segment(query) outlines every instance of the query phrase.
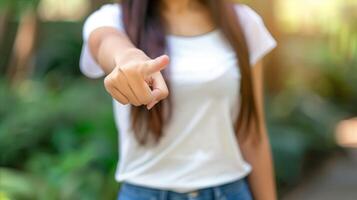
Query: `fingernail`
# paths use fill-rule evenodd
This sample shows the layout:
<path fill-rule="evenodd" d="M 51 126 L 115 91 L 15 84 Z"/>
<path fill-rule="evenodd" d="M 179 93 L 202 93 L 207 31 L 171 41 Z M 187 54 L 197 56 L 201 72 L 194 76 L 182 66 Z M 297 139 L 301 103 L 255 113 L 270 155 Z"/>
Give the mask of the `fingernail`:
<path fill-rule="evenodd" d="M 155 105 L 153 104 L 148 104 L 147 107 L 148 111 L 149 110 Z"/>
<path fill-rule="evenodd" d="M 159 102 L 157 100 L 155 101 L 151 104 L 148 104 L 147 106 L 148 111 L 149 110 L 153 107 Z"/>

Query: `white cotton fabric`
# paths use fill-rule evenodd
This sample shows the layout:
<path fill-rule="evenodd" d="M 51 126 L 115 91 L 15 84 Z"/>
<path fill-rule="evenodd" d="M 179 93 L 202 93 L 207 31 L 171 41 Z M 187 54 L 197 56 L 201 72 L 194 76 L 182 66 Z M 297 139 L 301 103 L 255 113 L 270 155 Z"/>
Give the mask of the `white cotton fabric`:
<path fill-rule="evenodd" d="M 218 29 L 209 33 L 198 36 L 186 37 L 167 35 L 168 50 L 170 58 L 171 76 L 171 91 L 173 102 L 173 115 L 171 121 L 164 129 L 164 136 L 158 145 L 151 147 L 145 147 L 138 144 L 130 127 L 130 105 L 123 105 L 113 99 L 115 121 L 119 132 L 120 142 L 119 149 L 120 153 L 116 176 L 116 181 L 126 181 L 134 184 L 161 189 L 167 189 L 179 192 L 184 192 L 227 183 L 245 177 L 251 170 L 251 166 L 243 159 L 238 145 L 236 141 L 233 125 L 238 115 L 240 102 L 239 93 L 240 74 L 237 65 L 236 54 Z M 93 58 L 88 48 L 87 41 L 91 32 L 98 27 L 107 26 L 116 28 L 121 31 L 125 30 L 121 18 L 121 9 L 120 4 L 107 4 L 89 16 L 85 22 L 83 32 L 84 42 L 80 65 L 81 71 L 87 76 L 93 78 L 103 77 L 104 73 Z M 250 53 L 250 61 L 252 66 L 276 46 L 276 42 L 265 26 L 260 16 L 248 6 L 239 4 L 235 6 L 243 27 Z"/>

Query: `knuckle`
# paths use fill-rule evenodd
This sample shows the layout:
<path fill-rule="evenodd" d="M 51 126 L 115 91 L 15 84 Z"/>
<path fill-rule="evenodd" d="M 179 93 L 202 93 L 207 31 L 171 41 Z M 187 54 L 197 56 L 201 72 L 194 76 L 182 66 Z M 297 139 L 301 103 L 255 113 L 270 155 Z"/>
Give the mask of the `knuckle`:
<path fill-rule="evenodd" d="M 132 102 L 131 104 L 137 107 L 141 105 L 143 105 L 137 102 Z"/>
<path fill-rule="evenodd" d="M 134 75 L 141 73 L 141 67 L 136 65 L 128 65 L 124 67 L 123 67 L 122 71 L 127 75 L 133 76 Z"/>
<path fill-rule="evenodd" d="M 118 74 L 125 73 L 127 72 L 129 68 L 128 65 L 123 65 L 125 66 L 120 66 L 118 69 Z"/>
<path fill-rule="evenodd" d="M 119 70 L 120 71 L 125 73 L 132 70 L 134 67 L 135 69 L 135 64 L 134 66 L 133 62 L 129 62 L 131 63 L 128 63 L 120 67 Z"/>
<path fill-rule="evenodd" d="M 105 77 L 104 80 L 104 85 L 107 86 L 113 87 L 116 83 L 120 81 L 120 77 L 119 79 L 120 74 L 115 72 L 112 72 L 112 73 Z"/>
<path fill-rule="evenodd" d="M 119 67 L 116 67 L 106 76 L 111 78 L 114 79 L 115 78 L 120 74 Z"/>
<path fill-rule="evenodd" d="M 129 102 L 126 100 L 119 100 L 120 103 L 124 105 L 127 105 Z"/>
<path fill-rule="evenodd" d="M 142 103 L 145 105 L 146 105 L 153 101 L 153 98 L 151 97 L 146 97 L 143 101 Z"/>
<path fill-rule="evenodd" d="M 169 96 L 169 92 L 166 88 L 164 91 L 163 89 L 161 95 L 162 99 L 167 98 Z"/>
<path fill-rule="evenodd" d="M 139 106 L 139 103 L 135 100 L 134 100 L 131 98 L 128 99 L 128 104 L 134 105 L 135 106 Z"/>
<path fill-rule="evenodd" d="M 107 87 L 111 85 L 112 81 L 111 77 L 109 75 L 105 77 L 104 80 L 104 85 Z"/>
<path fill-rule="evenodd" d="M 105 79 L 104 82 L 104 87 L 108 93 L 112 93 L 113 85 L 112 86 L 112 81 L 109 79 Z"/>

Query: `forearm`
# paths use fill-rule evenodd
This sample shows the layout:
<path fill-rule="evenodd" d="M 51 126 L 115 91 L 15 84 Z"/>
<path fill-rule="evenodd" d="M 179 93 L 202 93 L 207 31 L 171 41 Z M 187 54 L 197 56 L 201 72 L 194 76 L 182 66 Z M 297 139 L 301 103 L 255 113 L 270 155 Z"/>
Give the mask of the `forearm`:
<path fill-rule="evenodd" d="M 252 73 L 254 89 L 254 93 L 256 100 L 256 105 L 260 124 L 258 133 L 253 130 L 246 139 L 242 138 L 238 138 L 243 156 L 246 160 L 252 167 L 252 171 L 248 177 L 249 183 L 255 200 L 276 200 L 277 198 L 276 192 L 275 177 L 273 168 L 273 164 L 270 145 L 268 137 L 265 119 L 264 109 L 263 86 L 263 66 L 262 62 L 258 62 L 253 68 Z"/>
<path fill-rule="evenodd" d="M 113 28 L 106 27 L 96 29 L 92 32 L 89 38 L 89 44 L 90 50 L 95 59 L 106 74 L 108 74 L 119 64 L 123 64 L 129 61 L 132 56 L 130 55 L 137 55 L 140 50 L 133 45 L 125 34 Z"/>
<path fill-rule="evenodd" d="M 248 177 L 249 184 L 254 198 L 256 200 L 277 200 L 275 178 L 271 153 L 270 145 L 266 134 L 264 134 L 262 139 L 260 142 L 254 143 L 254 145 L 247 142 L 241 146 L 243 155 L 248 163 L 252 166 L 252 171 Z"/>

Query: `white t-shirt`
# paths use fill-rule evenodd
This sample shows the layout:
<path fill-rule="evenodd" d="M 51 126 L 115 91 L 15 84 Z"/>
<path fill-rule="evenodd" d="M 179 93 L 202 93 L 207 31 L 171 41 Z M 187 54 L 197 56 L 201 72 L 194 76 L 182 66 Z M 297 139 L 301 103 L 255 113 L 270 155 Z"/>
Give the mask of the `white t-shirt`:
<path fill-rule="evenodd" d="M 251 171 L 251 166 L 243 159 L 236 139 L 233 125 L 238 115 L 240 102 L 239 93 L 240 73 L 236 65 L 237 61 L 235 53 L 219 29 L 203 35 L 190 37 L 185 37 L 170 35 L 166 36 L 170 56 L 171 78 L 171 91 L 173 103 L 173 113 L 171 121 L 164 129 L 164 135 L 159 144 L 153 147 L 140 146 L 135 139 L 134 134 L 130 128 L 130 105 L 123 105 L 113 99 L 115 119 L 116 124 L 119 131 L 120 151 L 119 161 L 116 176 L 116 181 L 126 181 L 134 184 L 161 189 L 168 189 L 180 192 L 184 192 L 227 183 L 246 176 Z M 104 73 L 93 58 L 88 48 L 87 41 L 91 31 L 99 27 L 106 26 L 114 27 L 122 31 L 124 30 L 121 14 L 120 4 L 107 4 L 89 16 L 84 25 L 83 33 L 84 41 L 80 64 L 81 70 L 86 76 L 93 78 L 103 77 Z M 252 66 L 276 46 L 276 42 L 266 28 L 260 16 L 246 5 L 236 5 L 235 8 L 239 15 L 244 31 L 251 56 L 250 61 Z"/>

